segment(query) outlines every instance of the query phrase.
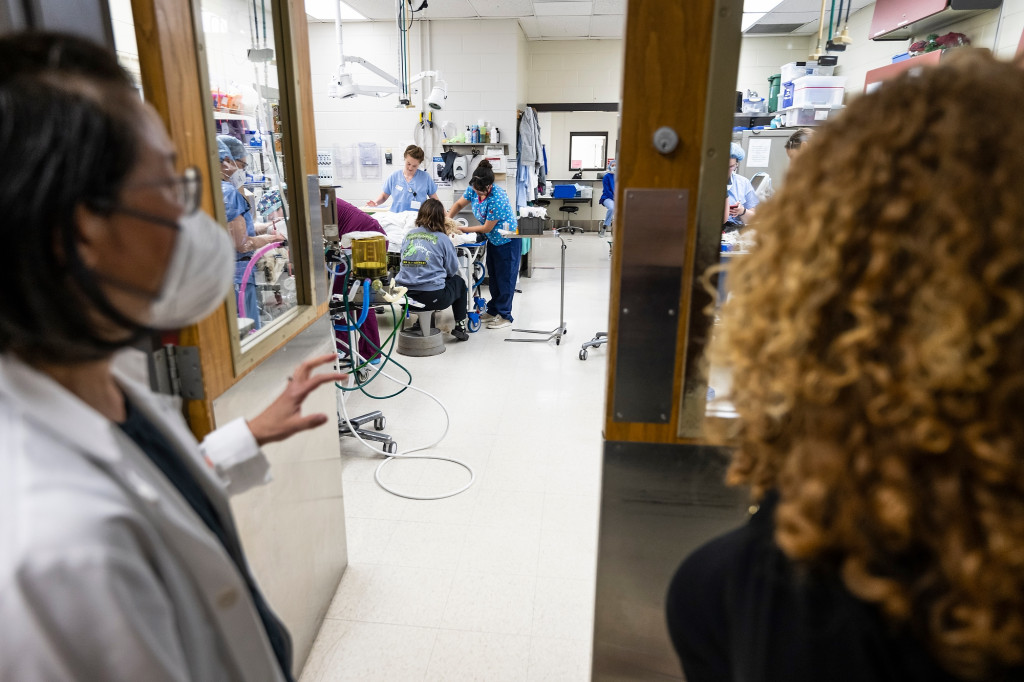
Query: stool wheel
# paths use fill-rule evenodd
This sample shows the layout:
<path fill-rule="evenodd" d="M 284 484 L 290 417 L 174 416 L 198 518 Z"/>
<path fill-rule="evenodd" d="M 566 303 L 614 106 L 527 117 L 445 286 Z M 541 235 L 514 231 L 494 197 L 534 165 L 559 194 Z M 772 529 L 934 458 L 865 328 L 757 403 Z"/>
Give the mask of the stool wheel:
<path fill-rule="evenodd" d="M 387 453 L 391 455 L 397 454 L 398 450 L 397 442 L 390 441 L 383 444 L 382 449 Z"/>
<path fill-rule="evenodd" d="M 585 361 L 588 357 L 588 353 L 586 349 L 581 349 L 579 353 L 579 358 L 581 361 Z"/>
<path fill-rule="evenodd" d="M 386 423 L 386 418 L 382 417 L 373 420 L 373 428 L 378 431 L 384 430 Z"/>

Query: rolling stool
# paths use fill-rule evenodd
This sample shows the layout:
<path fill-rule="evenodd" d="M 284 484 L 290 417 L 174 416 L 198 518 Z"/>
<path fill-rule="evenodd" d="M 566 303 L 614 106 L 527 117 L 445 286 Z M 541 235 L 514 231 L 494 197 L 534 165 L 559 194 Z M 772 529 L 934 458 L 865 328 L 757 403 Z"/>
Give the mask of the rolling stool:
<path fill-rule="evenodd" d="M 397 453 L 398 449 L 397 443 L 387 434 L 379 433 L 386 427 L 386 419 L 382 412 L 378 410 L 356 417 L 352 417 L 349 421 L 354 429 L 349 429 L 349 424 L 343 419 L 339 419 L 339 437 L 356 437 L 356 433 L 362 439 L 381 443 L 383 451 L 391 455 Z M 363 426 L 371 422 L 374 430 L 364 429 Z"/>
<path fill-rule="evenodd" d="M 419 309 L 416 311 L 418 329 L 414 327 L 403 327 L 398 336 L 397 353 L 404 355 L 418 357 L 432 356 L 444 353 L 446 349 L 443 340 L 443 336 L 439 329 L 433 326 L 435 311 Z"/>
<path fill-rule="evenodd" d="M 562 205 L 559 210 L 566 214 L 567 225 L 556 230 L 559 233 L 564 230 L 569 231 L 570 234 L 575 234 L 577 230 L 582 233 L 583 231 L 582 227 L 571 226 L 571 215 L 577 213 L 580 207 L 576 206 L 572 206 Z"/>

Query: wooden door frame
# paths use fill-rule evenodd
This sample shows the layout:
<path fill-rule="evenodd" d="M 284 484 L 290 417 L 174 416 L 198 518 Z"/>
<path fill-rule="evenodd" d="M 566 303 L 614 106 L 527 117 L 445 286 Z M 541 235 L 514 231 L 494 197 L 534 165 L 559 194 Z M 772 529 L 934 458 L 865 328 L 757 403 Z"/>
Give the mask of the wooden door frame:
<path fill-rule="evenodd" d="M 658 0 L 628 0 L 625 38 L 622 98 L 614 222 L 615 234 L 611 282 L 605 437 L 606 441 L 689 444 L 701 444 L 708 374 L 703 359 L 710 332 L 709 296 L 700 284 L 705 269 L 718 262 L 722 209 L 724 205 L 739 47 L 741 0 L 694 0 L 683 3 L 665 3 Z M 627 194 L 632 189 L 685 190 L 689 196 L 685 235 L 685 257 L 674 265 L 681 270 L 679 305 L 653 323 L 663 334 L 675 334 L 676 344 L 673 362 L 656 369 L 672 379 L 672 412 L 659 422 L 633 422 L 617 419 L 613 407 L 616 395 L 616 365 L 622 362 L 619 331 L 622 320 L 623 253 L 630 246 L 646 241 L 649 230 L 629 217 Z M 654 132 L 665 126 L 678 133 L 679 145 L 673 152 L 663 154 L 654 147 Z"/>
<path fill-rule="evenodd" d="M 196 27 L 202 24 L 194 14 L 192 0 L 132 0 L 143 88 L 146 99 L 160 114 L 177 149 L 179 169 L 195 165 L 204 177 L 201 209 L 223 219 L 224 209 L 215 199 L 219 198 L 219 161 L 208 142 L 209 103 L 203 88 L 205 60 L 200 59 L 201 42 Z M 213 401 L 291 339 L 327 312 L 327 305 L 310 305 L 300 312 L 298 324 L 293 323 L 262 340 L 239 358 L 230 335 L 233 307 L 227 302 L 200 323 L 182 330 L 176 340 L 181 346 L 198 346 L 205 394 L 203 399 L 185 401 L 186 415 L 194 434 L 201 439 L 215 427 Z M 301 167 L 305 174 L 318 174 L 317 164 L 308 29 L 303 0 L 282 0 L 279 26 L 283 46 L 295 66 L 289 84 L 282 83 L 282 90 L 293 93 L 297 118 L 289 129 L 295 132 L 292 149 L 300 155 Z M 292 203 L 293 212 L 306 212 L 305 181 L 304 177 L 290 181 L 296 190 Z M 300 271 L 297 275 L 312 279 L 317 273 Z"/>

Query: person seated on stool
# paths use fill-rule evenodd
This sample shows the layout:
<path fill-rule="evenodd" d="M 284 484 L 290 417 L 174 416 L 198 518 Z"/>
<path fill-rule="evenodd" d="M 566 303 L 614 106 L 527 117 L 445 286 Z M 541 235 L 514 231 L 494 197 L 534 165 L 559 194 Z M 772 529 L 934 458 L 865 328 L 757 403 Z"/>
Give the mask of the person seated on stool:
<path fill-rule="evenodd" d="M 427 199 L 420 208 L 415 222 L 416 226 L 406 235 L 401 247 L 402 259 L 401 268 L 396 278 L 396 283 L 408 289 L 407 295 L 411 299 L 424 305 L 425 311 L 443 310 L 451 306 L 457 324 L 451 333 L 459 341 L 466 341 L 469 337 L 467 326 L 467 286 L 460 273 L 455 247 L 445 231 L 445 212 L 440 200 Z"/>
<path fill-rule="evenodd" d="M 608 209 L 602 226 L 606 229 L 610 227 L 614 212 L 614 195 L 615 175 L 616 161 L 613 159 L 609 161 L 607 171 L 603 177 L 603 190 L 598 203 Z"/>
<path fill-rule="evenodd" d="M 339 236 L 354 232 L 375 232 L 386 235 L 386 233 L 377 220 L 357 207 L 338 197 L 336 201 Z M 380 346 L 379 328 L 375 315 L 368 315 L 363 325 L 359 331 L 358 352 L 364 360 L 374 358 L 372 363 L 376 364 L 380 356 L 377 350 Z M 345 277 L 337 277 L 332 294 L 342 294 L 345 283 Z M 338 332 L 347 338 L 347 333 Z"/>
<path fill-rule="evenodd" d="M 730 153 L 726 208 L 727 218 L 722 230 L 726 232 L 741 228 L 748 223 L 754 216 L 754 208 L 758 206 L 759 200 L 750 181 L 737 173 L 739 163 L 746 157 L 741 145 L 731 142 Z"/>

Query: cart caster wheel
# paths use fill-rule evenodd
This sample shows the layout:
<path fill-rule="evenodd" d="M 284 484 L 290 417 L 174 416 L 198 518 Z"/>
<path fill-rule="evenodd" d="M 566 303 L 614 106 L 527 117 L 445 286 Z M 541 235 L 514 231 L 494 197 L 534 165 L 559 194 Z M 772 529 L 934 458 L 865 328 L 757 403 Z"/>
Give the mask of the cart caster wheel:
<path fill-rule="evenodd" d="M 386 417 L 380 417 L 382 418 L 375 419 L 373 423 L 373 428 L 378 431 L 384 430 L 386 423 Z"/>
<path fill-rule="evenodd" d="M 588 353 L 586 349 L 581 349 L 579 353 L 579 358 L 582 362 L 583 361 L 587 360 L 588 356 Z"/>
<path fill-rule="evenodd" d="M 383 444 L 383 451 L 391 455 L 395 455 L 398 451 L 398 447 L 396 442 L 392 441 Z"/>
<path fill-rule="evenodd" d="M 467 323 L 467 327 L 469 332 L 474 333 L 478 331 L 481 327 L 481 323 L 478 317 L 475 321 L 470 317 Z"/>
<path fill-rule="evenodd" d="M 556 346 L 560 345 L 560 338 L 556 338 Z"/>

